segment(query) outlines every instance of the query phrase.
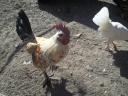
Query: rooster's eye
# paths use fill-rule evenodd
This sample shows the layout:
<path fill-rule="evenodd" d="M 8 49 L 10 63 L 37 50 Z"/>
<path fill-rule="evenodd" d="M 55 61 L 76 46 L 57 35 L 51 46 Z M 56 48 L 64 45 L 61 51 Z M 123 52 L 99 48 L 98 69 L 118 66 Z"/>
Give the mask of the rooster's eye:
<path fill-rule="evenodd" d="M 60 37 L 64 36 L 62 35 L 64 34 L 59 34 Z"/>

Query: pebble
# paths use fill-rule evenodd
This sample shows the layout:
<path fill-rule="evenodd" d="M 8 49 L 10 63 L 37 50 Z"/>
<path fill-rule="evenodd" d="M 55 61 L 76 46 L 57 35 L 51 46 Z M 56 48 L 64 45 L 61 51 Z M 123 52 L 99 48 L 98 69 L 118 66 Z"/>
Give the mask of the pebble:
<path fill-rule="evenodd" d="M 89 71 L 93 71 L 93 68 L 88 65 L 87 64 L 86 69 Z"/>
<path fill-rule="evenodd" d="M 106 94 L 107 92 L 105 89 L 104 93 Z"/>
<path fill-rule="evenodd" d="M 107 70 L 104 68 L 103 71 L 104 72 Z"/>
<path fill-rule="evenodd" d="M 99 85 L 102 87 L 104 87 L 104 83 L 102 81 Z"/>
<path fill-rule="evenodd" d="M 32 63 L 32 61 L 24 61 L 23 63 L 24 65 L 28 65 Z"/>
<path fill-rule="evenodd" d="M 82 33 L 77 33 L 79 34 L 74 35 L 74 38 L 77 39 L 81 37 L 82 35 Z"/>

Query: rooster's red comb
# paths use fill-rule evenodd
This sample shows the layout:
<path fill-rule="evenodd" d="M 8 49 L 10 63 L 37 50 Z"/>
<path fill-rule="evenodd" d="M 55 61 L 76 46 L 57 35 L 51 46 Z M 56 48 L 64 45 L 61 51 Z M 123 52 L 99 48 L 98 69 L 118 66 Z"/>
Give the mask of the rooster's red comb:
<path fill-rule="evenodd" d="M 69 28 L 64 25 L 66 24 L 60 23 L 58 24 L 54 24 L 56 25 L 52 26 L 58 30 L 60 30 L 66 33 L 70 33 L 69 29 L 67 29 Z"/>

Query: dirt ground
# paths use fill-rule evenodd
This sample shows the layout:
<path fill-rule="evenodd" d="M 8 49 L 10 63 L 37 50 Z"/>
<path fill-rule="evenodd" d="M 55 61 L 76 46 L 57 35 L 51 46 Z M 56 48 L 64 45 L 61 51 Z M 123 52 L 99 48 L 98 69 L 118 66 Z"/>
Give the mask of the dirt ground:
<path fill-rule="evenodd" d="M 113 21 L 118 21 L 122 23 L 127 26 L 127 22 L 123 21 L 120 17 L 120 11 L 112 1 L 113 0 L 99 0 L 101 1 L 93 0 L 79 0 L 77 1 L 71 0 L 71 2 L 60 2 L 48 5 L 38 4 L 37 0 L 0 0 L 0 51 L 0 96 L 45 96 L 45 90 L 43 87 L 43 81 L 44 79 L 42 74 L 40 71 L 33 67 L 32 63 L 31 58 L 24 48 L 20 50 L 16 47 L 21 41 L 16 33 L 15 28 L 15 23 L 17 14 L 20 9 L 24 9 L 30 20 L 33 32 L 37 35 L 47 30 L 56 22 L 65 22 L 71 31 L 71 35 L 70 50 L 67 56 L 63 61 L 58 64 L 59 68 L 55 72 L 54 78 L 62 79 L 60 81 L 53 84 L 54 88 L 51 93 L 51 96 L 128 96 L 128 42 L 124 41 L 116 41 L 118 48 L 119 52 L 110 53 L 105 50 L 105 38 L 102 37 L 99 32 L 96 31 L 97 27 L 92 21 L 93 16 L 104 6 L 107 6 L 110 10 L 110 16 Z M 55 33 L 53 31 L 44 36 L 50 36 Z M 80 34 L 80 36 L 78 37 L 75 36 Z"/>

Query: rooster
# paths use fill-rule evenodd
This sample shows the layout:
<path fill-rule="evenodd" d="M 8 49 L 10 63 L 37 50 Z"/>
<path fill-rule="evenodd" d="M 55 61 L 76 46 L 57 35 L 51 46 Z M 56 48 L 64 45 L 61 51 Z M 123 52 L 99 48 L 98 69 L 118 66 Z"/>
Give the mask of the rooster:
<path fill-rule="evenodd" d="M 113 42 L 115 40 L 128 40 L 128 30 L 125 26 L 118 22 L 113 22 L 109 17 L 109 11 L 107 7 L 103 7 L 94 17 L 93 19 L 92 19 L 94 23 L 98 26 L 99 26 L 98 31 L 99 31 L 103 34 L 101 35 L 105 37 L 108 39 L 107 44 L 106 50 L 107 49 L 109 52 L 110 50 L 109 44 L 113 44 L 114 50 L 117 51 L 117 47 L 116 46 Z"/>
<path fill-rule="evenodd" d="M 56 34 L 55 34 L 49 38 L 40 37 L 36 37 L 34 33 L 32 31 L 31 26 L 29 20 L 27 16 L 23 10 L 20 10 L 17 17 L 16 26 L 16 31 L 18 35 L 23 42 L 24 43 L 26 43 L 26 48 L 29 54 L 33 55 L 32 56 L 33 65 L 37 68 L 41 70 L 43 70 L 42 71 L 44 75 L 45 79 L 44 88 L 47 84 L 47 86 L 51 86 L 51 80 L 47 74 L 46 71 L 46 69 L 51 67 L 51 68 L 64 58 L 67 54 L 69 47 L 68 49 L 68 45 L 70 40 L 70 32 L 68 28 L 63 24 L 62 23 L 53 25 L 53 28 L 56 28 L 57 31 Z"/>

